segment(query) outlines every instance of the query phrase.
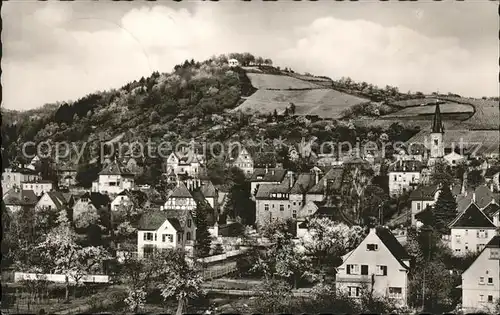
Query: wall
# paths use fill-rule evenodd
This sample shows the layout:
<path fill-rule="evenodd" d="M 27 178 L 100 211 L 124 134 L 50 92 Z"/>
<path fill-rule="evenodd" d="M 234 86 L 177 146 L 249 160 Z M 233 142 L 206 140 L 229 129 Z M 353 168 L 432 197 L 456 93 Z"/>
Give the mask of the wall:
<path fill-rule="evenodd" d="M 41 196 L 46 192 L 53 190 L 53 184 L 51 183 L 40 183 L 32 182 L 28 182 L 26 183 L 22 183 L 22 189 L 25 190 L 33 190 L 36 196 Z"/>
<path fill-rule="evenodd" d="M 389 193 L 393 196 L 400 195 L 404 190 L 408 191 L 412 190 L 410 183 L 417 184 L 420 182 L 420 177 L 421 177 L 419 172 L 389 172 Z"/>
<path fill-rule="evenodd" d="M 431 206 L 435 204 L 435 200 L 412 200 L 411 205 L 411 215 L 412 213 L 411 222 L 412 226 L 416 226 L 416 222 L 415 215 L 420 212 L 426 209 L 427 206 Z"/>
<path fill-rule="evenodd" d="M 495 228 L 452 228 L 451 231 L 451 240 L 449 245 L 451 249 L 455 255 L 463 255 L 466 251 L 466 246 L 468 247 L 467 251 L 477 251 L 478 247 L 477 246 L 482 244 L 483 248 L 495 235 Z M 477 237 L 477 233 L 479 230 L 483 230 L 488 233 L 486 237 Z M 481 250 L 482 246 L 478 249 Z"/>
<path fill-rule="evenodd" d="M 287 199 L 256 199 L 256 224 L 261 225 L 267 222 L 271 219 L 285 219 L 292 218 L 291 202 Z M 265 210 L 265 204 L 269 205 L 269 210 Z M 283 205 L 283 210 L 280 210 L 280 205 Z"/>
<path fill-rule="evenodd" d="M 39 280 L 43 279 L 54 282 L 61 283 L 65 283 L 66 279 L 66 276 L 62 274 L 42 274 L 30 273 L 14 272 L 14 281 L 17 282 L 24 280 Z M 109 276 L 105 275 L 86 275 L 87 276 L 83 276 L 80 282 L 107 283 L 109 283 Z M 75 283 L 75 280 L 71 277 L 69 277 L 69 283 Z"/>

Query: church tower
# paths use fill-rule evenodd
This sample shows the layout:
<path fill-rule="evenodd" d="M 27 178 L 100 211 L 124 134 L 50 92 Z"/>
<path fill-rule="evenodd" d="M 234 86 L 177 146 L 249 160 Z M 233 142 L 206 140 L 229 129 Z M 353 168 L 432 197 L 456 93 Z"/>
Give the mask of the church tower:
<path fill-rule="evenodd" d="M 439 104 L 436 104 L 434 117 L 433 122 L 431 135 L 430 154 L 430 159 L 435 160 L 443 158 L 444 154 L 444 145 L 443 141 L 444 129 L 441 116 Z"/>

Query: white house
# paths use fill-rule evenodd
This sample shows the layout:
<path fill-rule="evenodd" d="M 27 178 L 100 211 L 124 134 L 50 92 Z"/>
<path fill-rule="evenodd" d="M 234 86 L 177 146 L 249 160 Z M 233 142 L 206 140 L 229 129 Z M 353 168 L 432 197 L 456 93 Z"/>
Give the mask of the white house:
<path fill-rule="evenodd" d="M 182 218 L 177 211 L 156 211 L 146 212 L 140 219 L 138 227 L 138 236 L 137 243 L 138 257 L 146 257 L 156 249 L 173 248 L 184 248 L 191 251 L 196 237 L 196 228 L 192 217 L 190 211 L 184 211 Z"/>
<path fill-rule="evenodd" d="M 87 211 L 92 210 L 108 210 L 111 202 L 108 196 L 104 194 L 93 192 L 87 192 L 78 199 L 73 206 L 73 221 L 81 214 Z"/>
<path fill-rule="evenodd" d="M 388 172 L 389 180 L 389 192 L 391 196 L 397 196 L 405 192 L 413 190 L 420 182 L 421 178 L 421 171 L 423 168 L 421 161 L 400 160 L 391 165 Z"/>
<path fill-rule="evenodd" d="M 250 176 L 251 176 L 254 170 L 254 162 L 252 157 L 248 150 L 244 147 L 241 147 L 241 150 L 236 150 L 239 148 L 235 148 L 235 150 L 231 154 L 236 156 L 235 157 L 231 163 L 234 166 L 239 168 L 243 171 L 245 175 Z"/>
<path fill-rule="evenodd" d="M 462 255 L 468 252 L 481 251 L 484 247 L 495 235 L 496 227 L 487 215 L 477 206 L 475 202 L 471 202 L 469 206 L 463 211 L 448 225 L 451 230 L 450 247 L 455 255 Z"/>
<path fill-rule="evenodd" d="M 411 222 L 412 226 L 416 226 L 418 221 L 414 216 L 424 210 L 429 206 L 433 206 L 437 200 L 439 194 L 439 190 L 437 185 L 432 185 L 430 186 L 421 186 L 411 192 L 410 196 L 411 206 Z"/>
<path fill-rule="evenodd" d="M 250 181 L 251 189 L 251 195 L 254 196 L 257 192 L 259 186 L 263 184 L 280 184 L 284 179 L 286 174 L 286 170 L 278 168 L 272 168 L 265 167 L 267 168 L 256 168 L 253 173 Z"/>
<path fill-rule="evenodd" d="M 462 307 L 464 312 L 484 312 L 493 314 L 496 310 L 496 306 L 498 305 L 500 296 L 500 236 L 496 235 L 489 241 L 474 262 L 462 273 Z"/>
<path fill-rule="evenodd" d="M 452 152 L 448 154 L 443 157 L 445 162 L 449 165 L 453 167 L 454 167 L 465 161 L 465 157 L 453 151 Z"/>
<path fill-rule="evenodd" d="M 393 299 L 396 304 L 400 306 L 406 306 L 408 298 L 408 272 L 410 268 L 410 257 L 403 247 L 389 230 L 383 227 L 371 228 L 369 233 L 357 248 L 342 257 L 343 263 L 337 268 L 336 281 L 337 289 L 347 292 L 348 296 L 356 299 L 362 295 L 363 290 L 371 291 L 372 288 L 375 294 Z"/>
<path fill-rule="evenodd" d="M 172 152 L 167 159 L 164 168 L 164 174 L 169 174 L 172 172 L 177 175 L 184 174 L 193 177 L 199 177 L 202 161 L 200 161 L 200 157 L 192 150 L 189 150 L 185 152 Z"/>
<path fill-rule="evenodd" d="M 111 211 L 117 211 L 121 207 L 134 206 L 139 207 L 143 206 L 146 201 L 147 197 L 143 191 L 137 190 L 124 190 L 117 195 L 111 202 Z"/>
<path fill-rule="evenodd" d="M 25 190 L 33 190 L 33 191 L 38 197 L 43 195 L 45 193 L 53 190 L 54 189 L 54 185 L 52 181 L 48 180 L 34 180 L 36 181 L 31 181 L 21 182 L 22 189 Z"/>
<path fill-rule="evenodd" d="M 238 67 L 240 64 L 238 60 L 236 59 L 229 59 L 228 62 L 229 66 L 232 67 Z"/>
<path fill-rule="evenodd" d="M 117 194 L 126 189 L 134 189 L 135 185 L 134 174 L 114 160 L 107 165 L 99 174 L 98 180 L 92 183 L 92 192 L 95 192 L 111 194 Z"/>
<path fill-rule="evenodd" d="M 12 188 L 16 187 L 21 189 L 21 182 L 27 182 L 31 181 L 42 180 L 38 173 L 30 169 L 24 168 L 6 168 L 2 174 L 2 189 L 4 194 Z"/>
<path fill-rule="evenodd" d="M 69 195 L 69 199 L 62 193 L 58 191 L 50 191 L 45 193 L 44 193 L 42 197 L 38 200 L 38 202 L 35 207 L 35 210 L 42 209 L 48 209 L 58 211 L 72 207 L 73 203 L 73 198 Z"/>
<path fill-rule="evenodd" d="M 19 211 L 22 207 L 34 208 L 38 201 L 37 197 L 32 190 L 22 190 L 17 187 L 15 187 L 6 192 L 2 199 L 3 202 L 7 209 L 12 213 Z"/>

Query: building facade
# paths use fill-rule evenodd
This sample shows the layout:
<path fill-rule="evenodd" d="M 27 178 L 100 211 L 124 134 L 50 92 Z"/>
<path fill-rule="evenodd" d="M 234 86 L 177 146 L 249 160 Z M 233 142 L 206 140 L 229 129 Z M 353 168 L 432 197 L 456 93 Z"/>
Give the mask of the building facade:
<path fill-rule="evenodd" d="M 394 197 L 406 192 L 413 190 L 421 181 L 421 171 L 423 167 L 421 162 L 417 161 L 400 160 L 391 165 L 388 172 L 389 180 L 389 191 L 390 195 Z"/>
<path fill-rule="evenodd" d="M 39 197 L 43 195 L 45 193 L 54 190 L 54 185 L 52 181 L 48 180 L 37 180 L 35 181 L 21 182 L 22 189 L 25 190 L 33 190 L 34 193 Z"/>

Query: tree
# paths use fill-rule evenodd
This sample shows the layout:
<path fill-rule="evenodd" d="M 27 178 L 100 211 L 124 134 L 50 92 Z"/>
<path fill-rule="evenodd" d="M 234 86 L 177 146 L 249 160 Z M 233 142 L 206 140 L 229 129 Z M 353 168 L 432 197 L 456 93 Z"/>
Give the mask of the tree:
<path fill-rule="evenodd" d="M 294 103 L 290 103 L 290 111 L 292 115 L 295 115 L 296 111 L 296 105 Z"/>
<path fill-rule="evenodd" d="M 456 211 L 457 205 L 454 197 L 451 192 L 449 185 L 443 185 L 439 193 L 438 198 L 434 206 L 434 217 L 435 221 L 434 226 L 436 229 L 442 233 L 447 233 L 448 229 L 447 227 L 451 220 L 456 217 Z"/>
<path fill-rule="evenodd" d="M 178 302 L 178 305 L 176 315 L 182 315 L 187 307 L 188 305 L 188 299 L 197 297 L 202 293 L 202 289 L 201 285 L 203 281 L 193 260 L 189 259 L 184 251 L 180 250 L 166 250 L 161 255 L 161 273 L 159 277 L 160 281 L 158 287 L 163 298 L 175 297 Z"/>
<path fill-rule="evenodd" d="M 82 247 L 76 243 L 76 235 L 72 230 L 67 216 L 66 211 L 61 211 L 57 221 L 58 226 L 48 233 L 44 241 L 40 243 L 37 247 L 43 250 L 43 254 L 52 261 L 54 270 L 65 275 L 66 290 L 65 295 L 66 302 L 69 302 L 69 297 L 70 277 L 78 284 L 82 277 L 87 274 L 93 272 L 99 268 L 101 262 L 109 256 L 103 248 L 90 246 L 88 247 Z"/>
<path fill-rule="evenodd" d="M 447 185 L 451 184 L 453 179 L 453 175 L 449 168 L 444 162 L 440 161 L 436 161 L 436 163 L 434 164 L 430 179 L 432 184 L 439 185 Z"/>
<path fill-rule="evenodd" d="M 383 219 L 383 215 L 382 211 L 385 203 L 389 200 L 389 197 L 381 187 L 374 185 L 369 185 L 365 189 L 361 198 L 361 206 L 360 213 L 362 220 L 366 223 L 373 219 L 381 225 L 383 223 L 378 221 Z"/>
<path fill-rule="evenodd" d="M 484 183 L 484 178 L 482 175 L 482 174 L 481 170 L 471 170 L 467 175 L 467 184 L 471 187 L 475 189 L 476 188 L 482 184 Z"/>
<path fill-rule="evenodd" d="M 212 241 L 211 236 L 208 230 L 207 217 L 207 213 L 210 209 L 209 205 L 204 202 L 199 202 L 196 209 L 196 219 L 195 217 L 196 225 L 196 237 L 195 250 L 198 257 L 206 257 L 209 255 Z"/>
<path fill-rule="evenodd" d="M 155 286 L 154 281 L 158 271 L 158 261 L 155 256 L 151 260 L 141 259 L 131 256 L 125 256 L 125 260 L 123 264 L 122 275 L 127 288 L 128 295 L 125 301 L 131 310 L 137 313 L 141 307 L 143 307 L 147 293 Z"/>

